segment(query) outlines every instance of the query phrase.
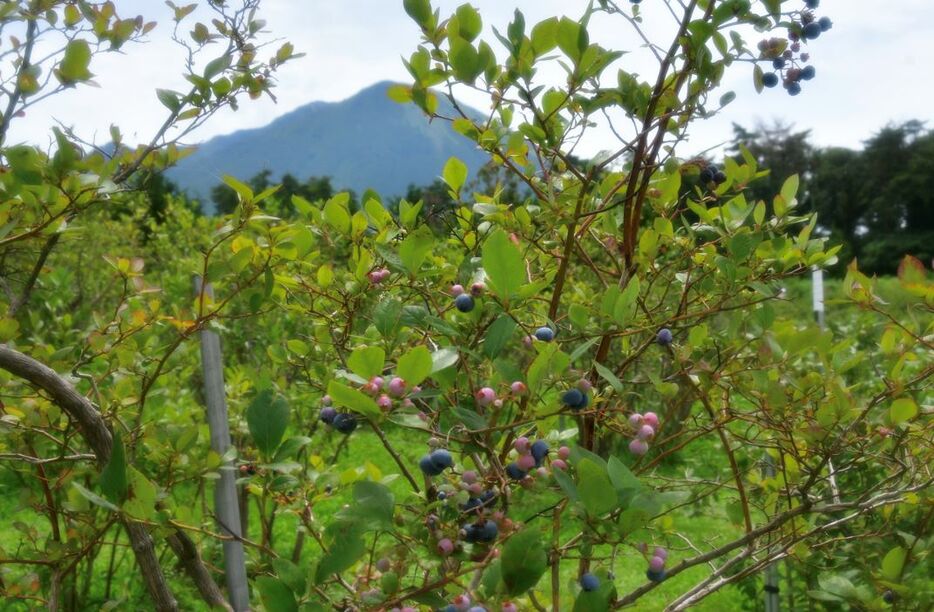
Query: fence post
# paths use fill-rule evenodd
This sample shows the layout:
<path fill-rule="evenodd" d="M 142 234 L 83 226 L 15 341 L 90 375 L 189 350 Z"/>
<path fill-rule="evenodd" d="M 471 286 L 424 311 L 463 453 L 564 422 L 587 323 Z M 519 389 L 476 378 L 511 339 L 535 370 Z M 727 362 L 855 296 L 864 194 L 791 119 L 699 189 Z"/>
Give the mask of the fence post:
<path fill-rule="evenodd" d="M 241 539 L 241 529 L 235 467 L 229 459 L 220 465 L 220 478 L 216 483 L 214 495 L 214 505 L 220 533 L 234 538 L 223 541 L 225 575 L 229 600 L 234 612 L 244 612 L 249 610 L 249 592 L 246 574 L 244 549 Z M 211 449 L 223 457 L 231 445 L 223 373 L 220 340 L 216 333 L 206 328 L 200 331 L 201 354 L 207 419 L 210 433 Z M 213 291 L 210 284 L 202 285 L 202 279 L 196 275 L 194 280 L 195 294 L 199 299 L 203 291 L 204 297 L 213 300 Z"/>

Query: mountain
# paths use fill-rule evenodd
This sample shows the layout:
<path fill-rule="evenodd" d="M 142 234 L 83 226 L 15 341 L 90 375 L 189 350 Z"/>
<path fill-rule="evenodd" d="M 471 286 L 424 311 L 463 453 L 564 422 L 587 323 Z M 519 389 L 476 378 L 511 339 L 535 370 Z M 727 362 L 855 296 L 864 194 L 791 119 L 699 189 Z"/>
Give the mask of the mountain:
<path fill-rule="evenodd" d="M 196 151 L 167 173 L 168 177 L 191 196 L 207 202 L 212 189 L 226 173 L 244 181 L 265 169 L 271 170 L 274 180 L 287 172 L 302 181 L 312 176 L 330 176 L 335 189 L 352 189 L 359 193 L 370 187 L 384 196 L 403 195 L 410 184 L 427 185 L 439 176 L 447 159 L 455 155 L 476 172 L 489 158 L 467 139 L 452 130 L 449 123 L 438 120 L 430 123 L 419 108 L 411 104 L 399 104 L 387 98 L 386 89 L 394 83 L 381 81 L 340 102 L 312 102 L 282 116 L 261 128 L 239 131 L 211 139 L 198 146 Z M 445 115 L 447 101 L 441 98 L 438 110 Z"/>

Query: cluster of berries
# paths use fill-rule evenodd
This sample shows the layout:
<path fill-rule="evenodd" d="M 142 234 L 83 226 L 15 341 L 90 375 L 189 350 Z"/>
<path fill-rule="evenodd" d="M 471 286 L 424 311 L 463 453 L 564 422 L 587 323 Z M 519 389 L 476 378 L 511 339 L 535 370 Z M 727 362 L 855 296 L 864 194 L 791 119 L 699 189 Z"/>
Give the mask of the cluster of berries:
<path fill-rule="evenodd" d="M 354 415 L 350 413 L 339 413 L 332 405 L 332 400 L 330 396 L 326 395 L 321 398 L 323 406 L 319 412 L 319 420 L 339 432 L 345 434 L 349 434 L 355 430 L 357 426 L 357 421 Z"/>
<path fill-rule="evenodd" d="M 657 415 L 653 412 L 646 412 L 645 414 L 635 413 L 629 417 L 629 422 L 635 433 L 635 438 L 630 441 L 629 448 L 630 452 L 637 456 L 641 456 L 646 454 L 649 448 L 649 441 L 654 438 L 658 428 L 659 422 Z"/>
<path fill-rule="evenodd" d="M 539 476 L 547 476 L 547 470 L 542 466 L 550 450 L 548 444 L 543 440 L 530 441 L 528 437 L 523 436 L 516 439 L 513 444 L 516 455 L 516 459 L 505 466 L 506 476 L 516 481 L 525 481 L 533 469 L 537 468 Z M 565 460 L 570 451 L 563 446 L 559 451 L 559 459 L 554 461 L 561 461 L 555 467 L 566 469 Z"/>
<path fill-rule="evenodd" d="M 410 399 L 405 397 L 409 390 L 408 386 L 405 380 L 399 377 L 393 377 L 386 381 L 382 376 L 375 376 L 360 388 L 365 393 L 377 399 L 375 400 L 380 409 L 387 412 L 391 410 L 393 406 L 393 400 L 402 398 L 402 408 L 410 408 L 415 405 Z M 411 388 L 411 393 L 420 393 L 421 387 L 415 386 Z"/>
<path fill-rule="evenodd" d="M 485 285 L 481 282 L 476 282 L 471 285 L 469 294 L 462 285 L 456 284 L 451 287 L 451 293 L 454 297 L 454 305 L 460 312 L 467 313 L 472 311 L 475 307 L 475 299 L 481 296 L 485 290 Z"/>
<path fill-rule="evenodd" d="M 668 557 L 668 553 L 666 549 L 662 547 L 656 547 L 653 552 L 653 555 L 649 561 L 649 566 L 646 572 L 647 578 L 653 582 L 660 582 L 666 578 L 665 565 Z"/>
<path fill-rule="evenodd" d="M 430 453 L 423 456 L 419 462 L 419 469 L 428 477 L 440 475 L 445 469 L 454 467 L 454 461 L 450 452 L 445 449 L 435 449 Z"/>
<path fill-rule="evenodd" d="M 589 380 L 581 379 L 578 383 L 577 387 L 569 389 L 562 394 L 561 400 L 562 404 L 571 409 L 577 411 L 584 409 L 589 405 L 590 398 L 589 394 L 592 388 L 592 384 Z"/>
<path fill-rule="evenodd" d="M 816 75 L 816 69 L 812 66 L 802 66 L 810 60 L 809 54 L 801 51 L 801 41 L 813 40 L 832 28 L 834 22 L 828 17 L 817 18 L 811 10 L 819 7 L 819 0 L 805 0 L 806 8 L 798 13 L 800 19 L 789 29 L 788 38 L 773 38 L 761 41 L 758 45 L 763 60 L 771 60 L 773 71 L 762 75 L 762 85 L 771 89 L 781 82 L 788 93 L 793 96 L 798 95 L 801 91 L 801 82 L 813 79 Z"/>
<path fill-rule="evenodd" d="M 456 596 L 451 603 L 445 607 L 440 609 L 439 612 L 492 612 L 490 609 L 481 605 L 471 605 L 471 601 L 469 596 L 465 594 L 461 594 Z M 514 603 L 506 602 L 502 604 L 501 612 L 517 612 L 517 608 Z"/>
<path fill-rule="evenodd" d="M 371 284 L 376 285 L 380 284 L 390 276 L 390 271 L 386 268 L 379 268 L 368 272 L 367 277 Z"/>

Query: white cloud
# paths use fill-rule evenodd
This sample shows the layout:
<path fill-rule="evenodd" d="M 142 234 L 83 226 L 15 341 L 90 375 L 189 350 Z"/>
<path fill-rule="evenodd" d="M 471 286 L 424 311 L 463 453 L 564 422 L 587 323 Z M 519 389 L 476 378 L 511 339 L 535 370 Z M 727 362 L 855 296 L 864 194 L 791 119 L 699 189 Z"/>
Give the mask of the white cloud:
<path fill-rule="evenodd" d="M 779 89 L 755 94 L 749 65 L 735 65 L 724 82 L 739 95 L 721 116 L 694 125 L 689 151 L 699 150 L 731 138 L 731 122 L 750 125 L 757 119 L 783 118 L 801 129 L 811 129 L 816 142 L 823 145 L 857 146 L 886 122 L 910 119 L 934 120 L 934 90 L 929 63 L 934 55 L 934 4 L 927 0 L 902 0 L 891 4 L 874 0 L 823 0 L 820 13 L 834 19 L 835 27 L 812 45 L 812 61 L 818 72 L 817 78 L 805 84 L 805 93 L 792 99 Z M 418 29 L 403 12 L 401 0 L 264 0 L 262 11 L 272 34 L 289 40 L 307 56 L 284 67 L 279 76 L 278 105 L 269 100 L 243 103 L 239 112 L 225 111 L 195 135 L 196 140 L 231 131 L 264 125 L 275 117 L 313 100 L 342 100 L 376 80 L 408 80 L 399 57 L 409 55 L 419 41 Z M 152 93 L 156 87 L 184 88 L 177 70 L 183 57 L 180 49 L 169 40 L 172 25 L 169 8 L 155 0 L 125 0 L 116 4 L 123 17 L 139 13 L 160 22 L 147 44 L 127 47 L 125 54 L 104 55 L 91 66 L 101 89 L 83 87 L 43 103 L 13 125 L 9 141 L 47 142 L 53 118 L 77 126 L 84 135 L 106 140 L 108 125 L 119 124 L 130 141 L 146 137 L 161 123 L 165 112 Z M 525 13 L 528 25 L 553 14 L 579 15 L 587 3 L 580 0 L 474 0 L 487 26 L 496 25 L 502 32 L 517 6 Z M 625 24 L 595 20 L 593 40 L 619 48 L 631 47 L 636 53 L 625 56 L 623 65 L 649 67 L 640 57 L 637 37 Z M 643 1 L 647 29 L 662 33 L 670 26 L 671 16 L 654 0 Z M 610 145 L 614 139 L 606 129 L 586 144 L 590 152 Z M 460 4 L 460 0 L 433 2 L 446 14 Z M 483 104 L 483 100 L 473 96 L 472 103 Z"/>

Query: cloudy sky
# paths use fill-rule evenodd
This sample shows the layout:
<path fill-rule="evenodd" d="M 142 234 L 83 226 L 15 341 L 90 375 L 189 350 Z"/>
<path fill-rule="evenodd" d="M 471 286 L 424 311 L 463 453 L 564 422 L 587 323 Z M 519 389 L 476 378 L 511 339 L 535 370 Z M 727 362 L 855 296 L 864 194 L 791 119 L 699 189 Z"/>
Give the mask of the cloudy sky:
<path fill-rule="evenodd" d="M 934 123 L 934 68 L 934 1 L 930 0 L 823 0 L 818 14 L 832 17 L 835 27 L 811 45 L 811 56 L 819 77 L 805 84 L 805 93 L 793 99 L 778 89 L 755 94 L 749 65 L 735 66 L 724 80 L 724 91 L 735 90 L 737 98 L 722 115 L 696 125 L 686 154 L 714 146 L 730 138 L 732 121 L 751 126 L 756 120 L 784 119 L 800 129 L 810 129 L 817 144 L 856 147 L 883 124 L 915 118 Z M 236 130 L 264 125 L 279 115 L 315 100 L 338 101 L 379 80 L 408 80 L 400 57 L 409 55 L 419 41 L 419 31 L 402 10 L 402 0 L 263 0 L 261 9 L 271 34 L 293 42 L 306 56 L 282 68 L 275 93 L 279 101 L 245 102 L 237 112 L 226 110 L 194 135 L 193 142 Z M 90 66 L 101 88 L 84 87 L 40 104 L 15 124 L 9 141 L 46 142 L 54 120 L 79 127 L 83 136 L 105 142 L 110 123 L 120 125 L 127 141 L 144 138 L 163 121 L 165 111 L 153 94 L 155 87 L 184 88 L 177 72 L 183 58 L 181 50 L 169 40 L 172 23 L 169 9 L 159 0 L 117 0 L 120 16 L 141 14 L 160 23 L 145 44 L 126 47 L 126 53 L 105 55 Z M 471 0 L 483 16 L 486 30 L 495 24 L 502 32 L 516 7 L 523 11 L 529 24 L 552 15 L 579 17 L 587 3 L 583 0 Z M 624 59 L 626 68 L 650 73 L 634 31 L 618 20 L 594 22 L 592 40 L 614 48 L 636 50 Z M 663 35 L 672 19 L 657 0 L 643 1 L 647 30 Z M 602 130 L 586 143 L 586 154 L 610 147 L 613 141 L 609 130 Z M 464 0 L 434 0 L 445 16 Z"/>

